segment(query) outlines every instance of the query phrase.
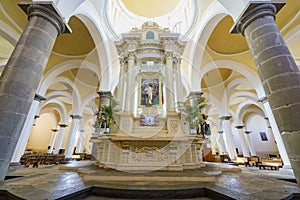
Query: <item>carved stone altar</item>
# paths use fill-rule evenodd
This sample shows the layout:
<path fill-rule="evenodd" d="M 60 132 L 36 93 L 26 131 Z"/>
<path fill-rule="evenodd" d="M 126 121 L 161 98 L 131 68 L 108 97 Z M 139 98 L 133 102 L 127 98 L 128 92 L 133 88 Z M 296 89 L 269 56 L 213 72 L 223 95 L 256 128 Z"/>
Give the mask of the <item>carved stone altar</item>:
<path fill-rule="evenodd" d="M 119 170 L 132 171 L 166 170 L 179 171 L 186 169 L 193 169 L 201 167 L 203 138 L 197 135 L 190 135 L 188 131 L 188 124 L 180 118 L 180 115 L 176 112 L 175 105 L 179 102 L 183 102 L 183 89 L 180 70 L 180 65 L 181 55 L 184 49 L 186 43 L 179 39 L 179 34 L 175 33 L 171 33 L 168 29 L 160 29 L 157 23 L 152 22 L 148 22 L 143 25 L 141 29 L 134 29 L 129 33 L 123 34 L 123 39 L 115 43 L 120 57 L 120 75 L 117 98 L 116 100 L 120 102 L 120 111 L 116 116 L 112 125 L 110 134 L 94 134 L 90 141 L 93 143 L 93 157 L 97 159 L 99 163 L 99 167 L 111 168 Z"/>

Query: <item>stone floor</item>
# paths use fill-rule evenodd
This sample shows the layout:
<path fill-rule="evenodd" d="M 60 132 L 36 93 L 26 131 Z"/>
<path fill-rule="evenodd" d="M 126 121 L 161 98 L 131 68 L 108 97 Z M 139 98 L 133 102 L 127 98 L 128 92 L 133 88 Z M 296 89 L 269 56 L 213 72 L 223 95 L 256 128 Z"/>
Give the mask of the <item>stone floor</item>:
<path fill-rule="evenodd" d="M 42 165 L 37 168 L 25 168 L 22 166 L 14 167 L 10 167 L 7 176 L 22 176 L 20 177 L 6 180 L 0 183 L 0 190 L 7 190 L 15 195 L 25 199 L 43 200 L 48 199 L 57 199 L 92 186 L 130 190 L 163 190 L 176 189 L 199 188 L 206 188 L 228 196 L 234 199 L 250 200 L 255 199 L 261 200 L 268 199 L 270 200 L 283 199 L 294 193 L 300 193 L 300 188 L 296 183 L 280 180 L 281 179 L 295 179 L 294 175 L 291 169 L 270 170 L 260 170 L 255 167 L 234 166 L 222 163 L 205 163 L 205 167 L 197 170 L 186 170 L 182 172 L 167 172 L 159 171 L 144 173 L 122 172 L 109 169 L 100 169 L 94 166 L 92 161 L 73 161 L 66 165 Z M 89 200 L 98 199 L 121 199 L 119 198 L 106 198 L 91 196 L 83 199 Z M 195 198 L 193 199 L 210 199 L 209 198 Z M 237 168 L 241 168 L 240 172 Z"/>

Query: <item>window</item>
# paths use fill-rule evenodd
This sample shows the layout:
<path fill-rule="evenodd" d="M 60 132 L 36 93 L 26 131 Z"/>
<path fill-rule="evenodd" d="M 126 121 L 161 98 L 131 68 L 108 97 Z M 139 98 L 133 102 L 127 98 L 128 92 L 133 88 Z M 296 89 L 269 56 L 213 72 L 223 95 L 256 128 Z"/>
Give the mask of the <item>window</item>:
<path fill-rule="evenodd" d="M 154 39 L 154 33 L 151 31 L 150 31 L 146 33 L 146 38 L 147 40 Z"/>

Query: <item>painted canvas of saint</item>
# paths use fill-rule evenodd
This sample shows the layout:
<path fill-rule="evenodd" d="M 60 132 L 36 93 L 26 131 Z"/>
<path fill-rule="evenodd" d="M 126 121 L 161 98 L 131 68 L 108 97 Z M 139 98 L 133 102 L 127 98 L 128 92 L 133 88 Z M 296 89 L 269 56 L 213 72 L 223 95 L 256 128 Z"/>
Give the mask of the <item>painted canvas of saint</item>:
<path fill-rule="evenodd" d="M 141 81 L 141 89 L 140 94 L 141 94 L 140 98 L 140 103 L 142 106 L 146 106 L 159 105 L 159 91 L 159 79 L 146 79 L 142 78 Z"/>

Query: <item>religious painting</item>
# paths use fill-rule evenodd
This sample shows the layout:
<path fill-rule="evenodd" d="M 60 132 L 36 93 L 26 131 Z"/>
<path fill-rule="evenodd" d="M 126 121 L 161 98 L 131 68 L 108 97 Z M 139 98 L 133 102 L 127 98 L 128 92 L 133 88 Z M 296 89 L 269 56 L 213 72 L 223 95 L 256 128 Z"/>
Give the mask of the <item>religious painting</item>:
<path fill-rule="evenodd" d="M 264 141 L 268 141 L 268 140 L 267 136 L 265 132 L 260 132 L 261 140 Z"/>
<path fill-rule="evenodd" d="M 158 78 L 141 78 L 139 96 L 139 106 L 141 107 L 145 106 L 149 107 L 155 105 L 160 105 L 161 101 L 160 100 L 160 92 L 161 94 L 160 87 L 160 79 Z"/>

